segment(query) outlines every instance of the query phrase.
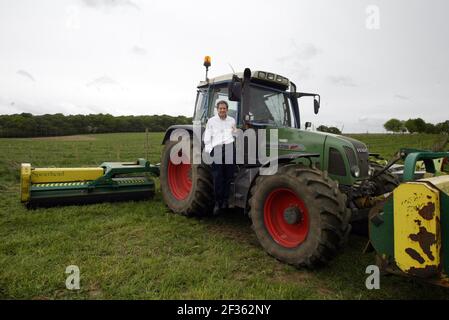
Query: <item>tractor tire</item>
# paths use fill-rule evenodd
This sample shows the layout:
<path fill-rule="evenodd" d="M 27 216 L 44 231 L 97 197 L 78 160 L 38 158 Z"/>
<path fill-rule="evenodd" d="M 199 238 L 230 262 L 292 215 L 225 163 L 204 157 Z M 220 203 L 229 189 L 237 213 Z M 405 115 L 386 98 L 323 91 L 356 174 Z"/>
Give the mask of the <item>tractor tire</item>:
<path fill-rule="evenodd" d="M 400 183 L 399 179 L 391 173 L 391 172 L 387 170 L 379 176 L 372 180 L 374 181 L 376 186 L 374 194 L 374 196 L 378 196 L 393 191 Z M 376 174 L 382 170 L 383 168 L 384 167 L 375 162 L 370 162 L 370 166 L 374 169 L 374 174 Z"/>
<path fill-rule="evenodd" d="M 327 177 L 327 173 L 300 165 L 292 164 L 280 167 L 277 174 L 269 176 L 259 176 L 251 189 L 249 204 L 249 212 L 253 228 L 260 243 L 267 253 L 281 261 L 299 268 L 304 267 L 310 268 L 322 266 L 328 263 L 346 243 L 351 227 L 349 223 L 350 215 L 350 210 L 346 208 L 346 196 L 339 191 L 337 183 Z"/>
<path fill-rule="evenodd" d="M 208 167 L 202 164 L 174 164 L 170 159 L 170 151 L 177 142 L 167 141 L 164 147 L 162 155 L 160 173 L 160 182 L 163 199 L 168 208 L 174 212 L 180 214 L 187 216 L 200 216 L 207 215 L 212 213 L 214 200 L 213 197 L 214 193 L 212 176 Z"/>

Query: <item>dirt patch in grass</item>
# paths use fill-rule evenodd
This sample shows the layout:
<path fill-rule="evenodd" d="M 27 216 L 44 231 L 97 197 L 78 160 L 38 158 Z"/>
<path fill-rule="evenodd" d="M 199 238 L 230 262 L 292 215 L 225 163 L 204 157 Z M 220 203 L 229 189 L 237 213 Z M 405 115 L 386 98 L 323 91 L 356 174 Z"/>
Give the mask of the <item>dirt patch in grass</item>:
<path fill-rule="evenodd" d="M 39 141 L 94 141 L 98 139 L 94 137 L 87 135 L 74 135 L 70 136 L 62 136 L 46 137 L 26 138 L 26 140 Z"/>
<path fill-rule="evenodd" d="M 260 246 L 255 234 L 251 228 L 251 223 L 249 219 L 244 214 L 242 210 L 235 209 L 231 209 L 224 212 L 218 217 L 206 217 L 203 221 L 206 225 L 207 229 L 213 234 L 217 234 L 222 236 L 226 238 L 234 240 L 240 243 L 246 243 L 246 244 L 259 247 Z"/>

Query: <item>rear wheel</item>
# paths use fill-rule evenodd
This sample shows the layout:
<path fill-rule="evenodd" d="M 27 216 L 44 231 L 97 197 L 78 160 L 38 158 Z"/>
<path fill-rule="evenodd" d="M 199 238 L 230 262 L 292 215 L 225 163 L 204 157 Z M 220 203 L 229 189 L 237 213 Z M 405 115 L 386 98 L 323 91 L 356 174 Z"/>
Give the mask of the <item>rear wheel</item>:
<path fill-rule="evenodd" d="M 336 183 L 327 177 L 320 171 L 299 165 L 287 165 L 280 168 L 276 175 L 268 176 L 259 176 L 251 190 L 250 207 L 250 215 L 254 230 L 263 248 L 271 255 L 279 260 L 293 265 L 297 267 L 313 267 L 325 264 L 333 258 L 344 244 L 348 236 L 350 229 L 349 221 L 350 213 L 345 204 L 346 197 L 339 191 Z"/>
<path fill-rule="evenodd" d="M 213 208 L 213 186 L 212 177 L 207 167 L 201 164 L 192 164 L 184 163 L 176 164 L 170 160 L 170 152 L 177 142 L 168 141 L 165 145 L 162 155 L 161 163 L 160 178 L 162 195 L 165 203 L 173 212 L 182 214 L 187 216 L 200 215 L 205 215 L 211 213 Z M 184 161 L 187 160 L 187 155 L 178 154 Z"/>

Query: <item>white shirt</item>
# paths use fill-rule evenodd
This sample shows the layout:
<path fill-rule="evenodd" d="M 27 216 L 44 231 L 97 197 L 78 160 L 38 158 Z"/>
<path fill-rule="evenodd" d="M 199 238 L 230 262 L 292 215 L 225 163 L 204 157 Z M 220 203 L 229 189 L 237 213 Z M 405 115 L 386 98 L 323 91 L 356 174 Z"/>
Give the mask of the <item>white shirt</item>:
<path fill-rule="evenodd" d="M 211 117 L 207 122 L 203 140 L 205 145 L 205 152 L 210 153 L 214 147 L 218 145 L 223 144 L 233 143 L 234 141 L 233 133 L 235 129 L 236 122 L 234 118 L 227 115 L 225 119 L 221 119 L 218 115 L 214 115 L 216 116 Z"/>

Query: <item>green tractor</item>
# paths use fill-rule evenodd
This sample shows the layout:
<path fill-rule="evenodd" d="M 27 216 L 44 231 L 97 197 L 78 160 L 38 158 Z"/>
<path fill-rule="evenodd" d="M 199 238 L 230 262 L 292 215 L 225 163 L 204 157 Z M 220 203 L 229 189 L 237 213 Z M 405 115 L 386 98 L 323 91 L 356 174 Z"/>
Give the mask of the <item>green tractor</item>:
<path fill-rule="evenodd" d="M 318 113 L 320 106 L 320 95 L 298 92 L 295 84 L 285 77 L 265 71 L 252 71 L 248 68 L 242 73 L 229 74 L 209 79 L 199 82 L 193 121 L 204 127 L 208 119 L 214 114 L 216 102 L 223 99 L 229 102 L 229 115 L 235 118 L 239 130 L 277 130 L 278 140 L 276 145 L 278 169 L 273 175 L 260 175 L 260 169 L 267 166 L 267 162 L 260 161 L 238 164 L 230 193 L 229 204 L 230 208 L 241 208 L 251 219 L 253 229 L 262 247 L 271 255 L 279 260 L 297 267 L 307 267 L 311 268 L 325 264 L 336 256 L 347 240 L 352 225 L 362 224 L 367 227 L 368 213 L 385 194 L 392 191 L 399 183 L 398 179 L 387 170 L 372 161 L 366 145 L 359 141 L 343 136 L 311 131 L 309 122 L 301 128 L 300 107 L 304 97 L 313 101 L 314 113 Z M 210 167 L 205 163 L 174 163 L 169 155 L 178 142 L 170 138 L 173 131 L 183 129 L 203 148 L 201 136 L 193 125 L 175 125 L 167 129 L 163 142 L 164 148 L 161 161 L 160 174 L 161 189 L 164 201 L 173 212 L 189 216 L 208 215 L 212 213 L 214 204 L 213 183 Z M 205 60 L 206 69 L 211 61 Z M 265 148 L 271 149 L 268 143 Z"/>

